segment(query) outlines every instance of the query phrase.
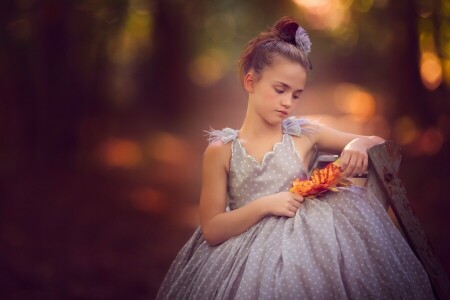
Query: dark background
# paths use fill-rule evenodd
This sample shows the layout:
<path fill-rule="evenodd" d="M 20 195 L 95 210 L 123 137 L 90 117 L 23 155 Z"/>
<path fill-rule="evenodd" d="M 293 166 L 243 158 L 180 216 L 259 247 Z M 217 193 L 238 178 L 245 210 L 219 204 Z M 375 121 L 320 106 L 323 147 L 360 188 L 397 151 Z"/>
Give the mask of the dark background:
<path fill-rule="evenodd" d="M 311 38 L 313 68 L 298 114 L 311 116 L 339 129 L 365 134 L 376 134 L 400 144 L 404 154 L 400 173 L 410 200 L 444 268 L 450 272 L 449 204 L 450 160 L 450 0 L 426 0 L 280 1 L 82 0 L 8 0 L 0 2 L 0 292 L 4 299 L 153 299 L 171 262 L 197 226 L 201 159 L 206 143 L 203 129 L 227 127 L 239 128 L 245 114 L 246 98 L 236 75 L 236 62 L 240 52 L 249 39 L 285 14 L 294 17 L 308 30 Z"/>

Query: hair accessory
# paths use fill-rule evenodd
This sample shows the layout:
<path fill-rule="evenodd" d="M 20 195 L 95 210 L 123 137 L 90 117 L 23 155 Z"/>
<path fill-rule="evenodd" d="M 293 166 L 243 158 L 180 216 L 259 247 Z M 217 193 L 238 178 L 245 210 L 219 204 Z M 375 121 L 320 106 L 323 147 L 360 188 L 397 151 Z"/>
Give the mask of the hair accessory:
<path fill-rule="evenodd" d="M 308 34 L 305 29 L 300 26 L 299 26 L 296 32 L 295 37 L 296 44 L 307 54 L 311 52 L 311 42 L 310 42 Z"/>

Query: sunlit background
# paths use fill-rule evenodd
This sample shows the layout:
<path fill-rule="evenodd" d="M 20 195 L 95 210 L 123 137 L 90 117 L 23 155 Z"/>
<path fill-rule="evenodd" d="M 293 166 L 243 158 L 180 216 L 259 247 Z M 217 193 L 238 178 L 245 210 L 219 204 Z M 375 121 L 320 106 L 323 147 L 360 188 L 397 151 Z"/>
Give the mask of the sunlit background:
<path fill-rule="evenodd" d="M 245 114 L 246 98 L 237 76 L 236 63 L 241 50 L 249 39 L 284 15 L 295 17 L 308 30 L 312 43 L 311 60 L 314 66 L 297 115 L 307 115 L 339 129 L 362 134 L 375 134 L 394 141 L 403 147 L 403 158 L 400 174 L 411 202 L 447 274 L 450 270 L 450 238 L 447 233 L 450 226 L 450 161 L 449 148 L 450 126 L 450 0 L 316 0 L 274 1 L 85 0 L 17 0 L 0 2 L 0 177 L 0 292 L 12 299 L 152 299 L 173 259 L 199 223 L 198 216 L 201 158 L 207 144 L 204 129 L 226 127 L 239 128 Z"/>

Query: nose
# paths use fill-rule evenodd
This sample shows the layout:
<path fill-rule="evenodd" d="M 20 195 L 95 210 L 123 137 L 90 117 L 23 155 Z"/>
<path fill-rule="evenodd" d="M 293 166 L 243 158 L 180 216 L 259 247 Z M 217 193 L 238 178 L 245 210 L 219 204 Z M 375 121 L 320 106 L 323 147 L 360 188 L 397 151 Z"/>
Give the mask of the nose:
<path fill-rule="evenodd" d="M 288 108 L 291 107 L 292 103 L 292 100 L 291 95 L 290 95 L 287 93 L 285 93 L 285 96 L 284 94 L 281 100 L 281 105 Z"/>

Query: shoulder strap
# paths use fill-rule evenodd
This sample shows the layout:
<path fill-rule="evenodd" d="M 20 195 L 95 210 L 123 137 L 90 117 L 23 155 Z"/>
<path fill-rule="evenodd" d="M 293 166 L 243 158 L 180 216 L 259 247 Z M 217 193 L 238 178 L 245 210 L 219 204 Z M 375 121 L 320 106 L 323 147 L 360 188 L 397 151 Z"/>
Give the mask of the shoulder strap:
<path fill-rule="evenodd" d="M 209 131 L 205 131 L 207 134 L 208 138 L 208 142 L 210 143 L 218 141 L 222 141 L 225 144 L 230 142 L 231 141 L 236 139 L 238 134 L 238 130 L 233 129 L 229 128 L 225 128 L 221 130 L 217 130 L 211 129 Z"/>
<path fill-rule="evenodd" d="M 293 116 L 286 119 L 282 122 L 283 132 L 292 135 L 297 136 L 301 136 L 304 134 L 311 134 L 317 132 L 319 128 L 318 127 L 319 123 L 315 121 L 310 120 L 306 118 L 297 118 Z"/>

